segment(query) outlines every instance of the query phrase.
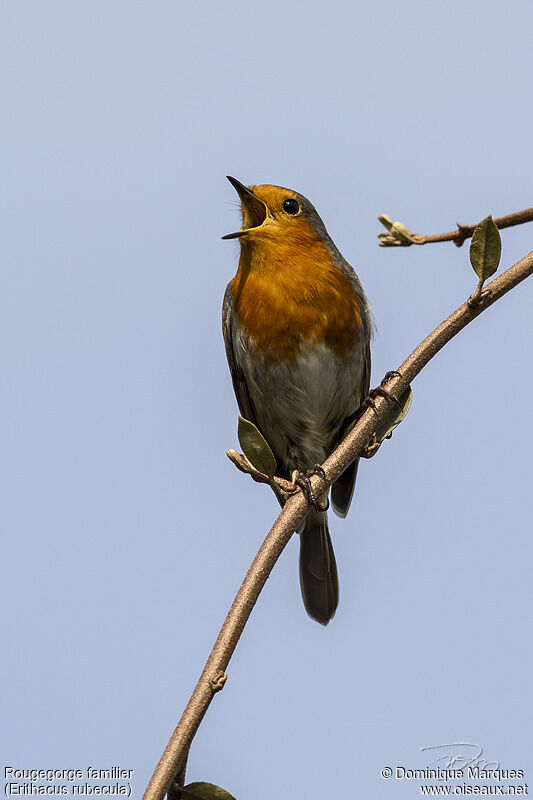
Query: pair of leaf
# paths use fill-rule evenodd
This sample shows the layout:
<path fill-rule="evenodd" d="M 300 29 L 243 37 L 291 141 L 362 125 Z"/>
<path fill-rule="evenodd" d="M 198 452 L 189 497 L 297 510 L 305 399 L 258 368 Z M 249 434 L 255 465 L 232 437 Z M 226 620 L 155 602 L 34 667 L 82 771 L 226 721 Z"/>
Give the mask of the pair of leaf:
<path fill-rule="evenodd" d="M 236 800 L 230 793 L 218 786 L 207 782 L 195 782 L 179 788 L 183 800 Z"/>
<path fill-rule="evenodd" d="M 473 268 L 481 282 L 483 282 L 493 275 L 497 270 L 501 256 L 501 238 L 497 227 L 490 214 L 476 226 L 472 236 L 470 248 L 470 260 Z"/>

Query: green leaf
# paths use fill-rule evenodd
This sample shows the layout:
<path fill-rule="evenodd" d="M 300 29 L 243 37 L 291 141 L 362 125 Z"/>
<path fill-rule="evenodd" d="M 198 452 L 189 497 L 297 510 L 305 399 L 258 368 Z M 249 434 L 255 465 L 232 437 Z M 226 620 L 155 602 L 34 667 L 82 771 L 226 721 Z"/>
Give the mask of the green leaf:
<path fill-rule="evenodd" d="M 476 226 L 472 236 L 470 248 L 470 260 L 473 268 L 480 280 L 484 281 L 496 272 L 501 258 L 501 238 L 497 227 L 493 220 L 491 214 Z"/>
<path fill-rule="evenodd" d="M 395 403 L 390 412 L 377 426 L 375 433 L 377 442 L 381 442 L 391 434 L 396 427 L 400 424 L 407 414 L 412 404 L 412 391 L 409 386 L 399 399 L 399 403 L 401 406 L 401 410 Z"/>
<path fill-rule="evenodd" d="M 259 471 L 271 477 L 276 473 L 276 460 L 268 444 L 257 427 L 251 422 L 239 416 L 238 429 L 238 438 L 244 454 L 255 468 Z"/>
<path fill-rule="evenodd" d="M 236 800 L 231 794 L 219 786 L 205 782 L 195 782 L 180 788 L 181 795 L 183 800 Z"/>

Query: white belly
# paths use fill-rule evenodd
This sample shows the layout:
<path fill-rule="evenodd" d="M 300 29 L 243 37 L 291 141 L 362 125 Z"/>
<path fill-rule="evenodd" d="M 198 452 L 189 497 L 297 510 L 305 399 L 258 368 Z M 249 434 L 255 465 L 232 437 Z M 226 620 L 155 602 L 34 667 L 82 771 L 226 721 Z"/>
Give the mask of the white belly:
<path fill-rule="evenodd" d="M 283 472 L 289 473 L 294 469 L 305 471 L 324 461 L 339 441 L 342 426 L 347 417 L 355 411 L 363 400 L 363 348 L 357 347 L 344 358 L 338 358 L 325 344 L 302 343 L 299 356 L 292 362 L 266 363 L 252 358 L 253 346 L 247 336 L 248 341 L 241 340 L 237 358 L 240 367 L 244 374 L 248 391 L 254 408 L 257 423 L 272 449 Z"/>

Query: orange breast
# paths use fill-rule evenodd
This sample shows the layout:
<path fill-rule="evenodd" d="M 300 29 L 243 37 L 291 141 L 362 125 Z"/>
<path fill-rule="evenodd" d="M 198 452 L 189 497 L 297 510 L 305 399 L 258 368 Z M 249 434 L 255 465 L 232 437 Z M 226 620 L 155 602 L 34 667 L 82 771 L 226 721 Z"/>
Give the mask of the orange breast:
<path fill-rule="evenodd" d="M 238 272 L 230 284 L 235 310 L 241 323 L 248 331 L 261 357 L 277 360 L 291 360 L 297 356 L 302 340 L 323 342 L 339 357 L 346 355 L 357 343 L 361 318 L 358 299 L 349 280 L 343 272 L 332 264 L 330 254 L 322 240 L 311 232 L 302 229 L 300 237 L 260 243 L 241 242 L 241 255 Z"/>

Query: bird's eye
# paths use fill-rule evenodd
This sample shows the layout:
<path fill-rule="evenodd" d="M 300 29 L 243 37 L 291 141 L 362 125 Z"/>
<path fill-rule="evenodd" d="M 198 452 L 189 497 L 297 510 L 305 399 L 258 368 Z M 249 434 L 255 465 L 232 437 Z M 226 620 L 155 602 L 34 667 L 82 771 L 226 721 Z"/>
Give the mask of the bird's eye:
<path fill-rule="evenodd" d="M 300 207 L 298 202 L 295 199 L 291 198 L 283 201 L 283 208 L 285 212 L 289 214 L 294 215 L 298 214 Z"/>

